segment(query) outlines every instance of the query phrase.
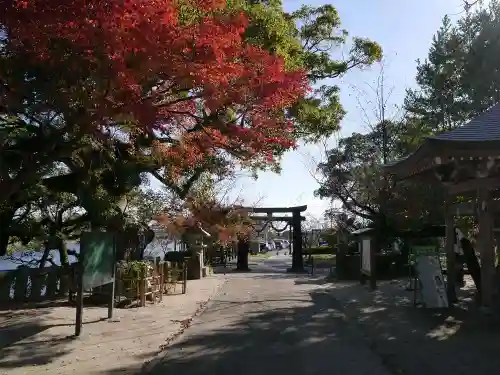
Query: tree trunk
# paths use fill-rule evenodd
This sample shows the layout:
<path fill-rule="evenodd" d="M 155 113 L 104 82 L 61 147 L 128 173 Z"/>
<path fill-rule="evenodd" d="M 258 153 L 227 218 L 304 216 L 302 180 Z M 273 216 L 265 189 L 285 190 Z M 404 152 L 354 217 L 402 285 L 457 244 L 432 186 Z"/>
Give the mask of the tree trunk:
<path fill-rule="evenodd" d="M 10 234 L 9 236 L 9 231 L 12 221 L 14 214 L 13 210 L 8 209 L 4 211 L 0 211 L 0 256 L 3 256 L 7 254 L 9 240 Z"/>
<path fill-rule="evenodd" d="M 60 259 L 60 263 L 62 267 L 69 268 L 69 261 L 68 250 L 65 241 L 61 239 L 59 242 L 59 246 L 58 247 Z"/>
<path fill-rule="evenodd" d="M 239 240 L 238 243 L 237 248 L 238 252 L 237 257 L 237 268 L 235 268 L 239 271 L 249 271 L 248 263 L 249 247 L 249 242 L 245 240 Z"/>
<path fill-rule="evenodd" d="M 42 257 L 40 261 L 39 268 L 39 269 L 43 269 L 48 258 L 50 250 L 50 241 L 44 241 L 44 249 Z"/>
<path fill-rule="evenodd" d="M 7 254 L 8 246 L 9 236 L 6 230 L 3 229 L 5 228 L 0 228 L 0 256 L 3 256 Z M 3 225 L 0 221 L 0 227 Z"/>

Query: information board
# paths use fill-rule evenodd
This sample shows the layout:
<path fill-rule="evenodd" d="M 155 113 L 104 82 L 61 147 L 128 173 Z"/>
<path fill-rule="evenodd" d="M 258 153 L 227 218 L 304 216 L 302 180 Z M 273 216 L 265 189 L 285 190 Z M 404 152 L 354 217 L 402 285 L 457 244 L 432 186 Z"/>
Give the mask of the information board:
<path fill-rule="evenodd" d="M 361 243 L 361 251 L 362 267 L 362 271 L 368 274 L 372 273 L 371 272 L 371 243 L 370 239 L 363 239 Z"/>
<path fill-rule="evenodd" d="M 422 301 L 427 308 L 444 308 L 448 307 L 448 303 L 444 278 L 441 269 L 438 255 L 435 247 L 431 246 L 421 246 L 419 247 L 413 247 L 410 261 L 414 265 L 417 277 L 419 281 L 420 291 Z"/>
<path fill-rule="evenodd" d="M 115 252 L 115 238 L 114 234 L 105 232 L 83 232 L 80 241 L 80 253 L 83 257 L 83 289 L 86 290 L 114 282 Z"/>

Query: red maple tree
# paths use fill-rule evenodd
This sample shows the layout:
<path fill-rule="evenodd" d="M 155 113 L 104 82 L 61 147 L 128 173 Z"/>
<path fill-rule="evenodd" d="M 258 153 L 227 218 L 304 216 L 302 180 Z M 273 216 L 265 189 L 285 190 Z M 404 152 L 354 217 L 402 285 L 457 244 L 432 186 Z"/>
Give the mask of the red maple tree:
<path fill-rule="evenodd" d="M 79 131 L 97 136 L 107 135 L 110 128 L 119 128 L 132 137 L 146 135 L 154 139 L 149 150 L 164 166 L 166 175 L 172 180 L 209 159 L 236 157 L 241 163 L 271 163 L 280 151 L 294 146 L 293 124 L 286 120 L 285 110 L 307 92 L 308 82 L 303 71 L 286 71 L 282 59 L 244 41 L 242 35 L 249 22 L 245 14 L 218 11 L 226 6 L 223 0 L 0 0 L 0 21 L 6 37 L 4 50 L 20 55 L 55 75 L 39 91 L 49 85 L 54 95 L 45 94 L 44 110 L 65 115 L 78 113 L 80 117 L 75 123 Z M 2 110 L 22 102 L 26 81 L 12 81 L 8 75 L 0 76 L 1 83 L 10 89 L 2 91 Z M 197 10 L 188 20 L 182 17 L 181 9 Z"/>
<path fill-rule="evenodd" d="M 163 226 L 169 235 L 177 237 L 190 232 L 199 233 L 201 228 L 209 233 L 213 236 L 213 240 L 225 245 L 234 242 L 239 238 L 248 236 L 253 229 L 248 210 L 242 207 L 234 206 L 226 206 L 215 200 L 202 201 L 190 198 L 186 200 L 184 207 L 185 209 L 184 213 L 163 214 L 154 218 L 159 224 Z"/>

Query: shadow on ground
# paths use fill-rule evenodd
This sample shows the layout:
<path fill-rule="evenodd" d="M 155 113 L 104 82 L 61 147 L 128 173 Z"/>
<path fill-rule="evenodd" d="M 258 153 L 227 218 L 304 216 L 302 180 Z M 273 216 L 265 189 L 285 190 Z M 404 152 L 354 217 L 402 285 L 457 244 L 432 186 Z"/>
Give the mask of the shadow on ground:
<path fill-rule="evenodd" d="M 232 275 L 238 295 L 238 299 L 223 292 L 209 304 L 207 311 L 197 319 L 181 338 L 163 350 L 157 360 L 141 371 L 141 375 L 157 375 L 171 373 L 233 375 L 248 375 L 322 373 L 386 375 L 388 368 L 392 374 L 418 375 L 471 374 L 487 375 L 496 372 L 500 365 L 498 346 L 500 327 L 498 320 L 482 316 L 470 303 L 471 298 L 465 294 L 462 305 L 452 310 L 434 311 L 413 307 L 411 293 L 404 291 L 405 282 L 397 281 L 380 282 L 378 290 L 373 292 L 355 282 L 328 283 L 323 277 L 287 274 L 280 267 L 264 271 L 256 269 L 251 274 L 252 283 L 248 283 L 248 274 Z M 50 362 L 54 357 L 64 354 L 71 337 L 18 347 L 19 363 L 2 361 L 16 345 L 0 349 L 0 371 L 22 365 Z M 140 366 L 123 368 L 117 363 L 117 369 L 101 375 L 132 374 L 141 370 Z M 286 282 L 291 283 L 291 279 L 303 292 L 275 292 Z M 156 352 L 141 356 L 135 356 L 137 360 L 146 361 Z M 2 326 L 0 339 L 9 335 Z M 36 330 L 36 323 L 31 329 Z"/>
<path fill-rule="evenodd" d="M 162 352 L 163 359 L 141 374 L 153 375 L 180 372 L 192 375 L 212 373 L 223 375 L 236 372 L 240 374 L 317 373 L 380 374 L 378 360 L 386 373 L 411 375 L 474 374 L 493 374 L 499 367 L 498 343 L 500 324 L 494 319 L 485 319 L 467 303 L 452 310 L 434 311 L 414 307 L 409 292 L 404 291 L 404 283 L 397 281 L 380 283 L 378 292 L 370 292 L 364 287 L 352 282 L 331 284 L 319 278 L 300 277 L 295 283 L 323 288 L 309 291 L 305 298 L 274 299 L 263 297 L 244 301 L 218 300 L 203 316 L 203 323 L 195 323 L 186 336 Z M 271 272 L 267 274 L 259 274 L 255 282 L 284 277 Z M 352 370 L 363 361 L 370 369 L 365 372 Z M 129 369 L 121 368 L 106 375 L 118 375 Z M 205 330 L 196 329 L 196 324 L 205 324 Z M 264 304 L 273 308 L 264 309 Z M 371 355 L 377 360 L 367 359 Z M 296 307 L 286 307 L 287 303 Z"/>
<path fill-rule="evenodd" d="M 349 351 L 350 345 L 346 342 L 357 339 L 342 322 L 342 316 L 336 303 L 326 291 L 312 291 L 303 296 L 293 296 L 275 299 L 263 297 L 245 301 L 218 300 L 213 303 L 202 317 L 202 321 L 194 324 L 185 336 L 164 351 L 159 362 L 154 362 L 145 368 L 140 374 L 156 375 L 172 373 L 183 373 L 191 375 L 211 374 L 226 375 L 237 373 L 241 375 L 256 374 L 262 375 L 290 373 L 303 374 L 308 367 L 311 374 L 329 372 L 331 365 L 329 354 L 334 348 L 346 361 L 335 366 L 343 373 L 360 374 L 356 372 L 349 372 L 351 366 L 358 362 L 358 352 Z M 119 375 L 131 370 L 130 368 L 119 368 L 106 375 Z M 197 325 L 203 325 L 205 329 L 197 329 Z M 267 309 L 268 305 L 275 305 L 273 309 Z M 285 307 L 292 304 L 299 307 Z M 373 375 L 381 374 L 375 371 Z"/>
<path fill-rule="evenodd" d="M 5 309 L 0 312 L 0 371 L 25 366 L 31 366 L 50 362 L 54 358 L 65 353 L 64 346 L 66 339 L 56 340 L 49 342 L 36 343 L 36 345 L 26 340 L 33 336 L 42 332 L 52 327 L 49 316 L 53 307 L 52 304 L 32 304 L 12 305 L 9 310 Z M 18 343 L 23 341 L 22 345 Z M 60 302 L 53 302 L 57 304 Z"/>
<path fill-rule="evenodd" d="M 447 373 L 458 375 L 475 373 L 481 375 L 497 372 L 500 365 L 500 357 L 498 353 L 498 344 L 500 336 L 500 320 L 496 317 L 483 315 L 473 303 L 472 290 L 461 291 L 461 303 L 453 308 L 444 310 L 432 310 L 414 306 L 412 293 L 405 290 L 407 280 L 394 280 L 380 283 L 377 291 L 371 292 L 356 282 L 343 288 L 332 289 L 331 293 L 342 305 L 345 313 L 370 342 L 370 346 L 383 360 L 385 365 L 395 373 L 410 375 L 440 375 Z"/>
<path fill-rule="evenodd" d="M 49 363 L 55 359 L 68 353 L 68 344 L 75 339 L 74 336 L 60 337 L 54 337 L 49 340 L 44 340 L 30 341 L 29 338 L 51 328 L 61 326 L 69 326 L 69 324 L 54 324 L 51 314 L 53 308 L 60 306 L 69 306 L 67 301 L 58 300 L 48 302 L 12 305 L 9 310 L 3 309 L 0 313 L 0 373 L 16 368 L 30 366 L 34 366 Z M 98 321 L 88 321 L 83 324 L 95 323 Z"/>

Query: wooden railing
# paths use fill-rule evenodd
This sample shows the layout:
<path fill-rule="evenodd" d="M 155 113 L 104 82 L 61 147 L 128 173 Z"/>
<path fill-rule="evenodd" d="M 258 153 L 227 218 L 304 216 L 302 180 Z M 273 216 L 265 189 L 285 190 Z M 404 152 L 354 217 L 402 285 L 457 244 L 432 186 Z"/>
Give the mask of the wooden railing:
<path fill-rule="evenodd" d="M 56 266 L 48 267 L 40 269 L 36 268 L 21 267 L 15 270 L 7 271 L 0 271 L 0 304 L 13 303 L 39 302 L 67 296 L 70 289 L 73 272 L 75 265 L 67 269 Z M 147 299 L 154 301 L 161 300 L 162 295 L 177 293 L 177 286 L 181 287 L 180 293 L 185 294 L 187 289 L 187 271 L 186 264 L 182 262 L 153 262 L 153 273 L 142 280 L 123 280 L 117 273 L 116 288 L 116 294 L 139 299 L 143 307 Z"/>
<path fill-rule="evenodd" d="M 67 296 L 70 286 L 71 275 L 72 269 L 66 269 L 61 267 L 53 266 L 40 269 L 36 268 L 21 267 L 15 270 L 7 271 L 0 271 L 0 303 L 17 302 L 17 303 L 28 302 L 38 302 L 59 297 Z"/>

